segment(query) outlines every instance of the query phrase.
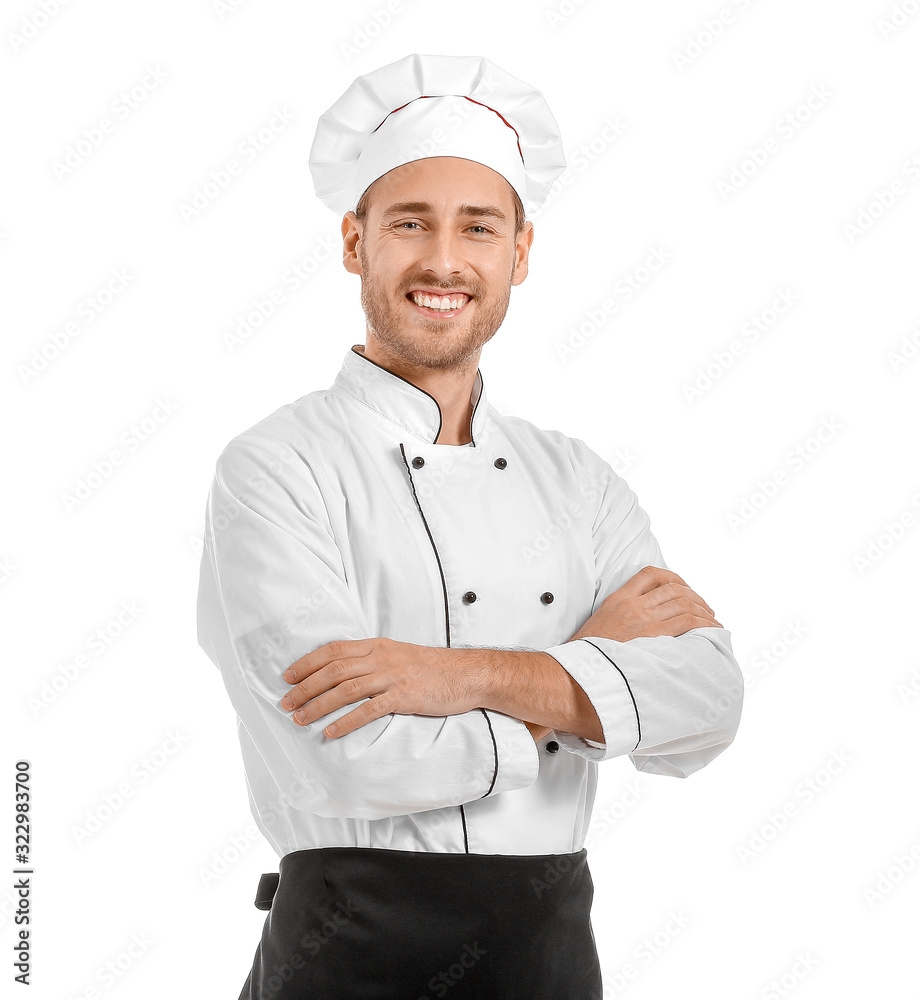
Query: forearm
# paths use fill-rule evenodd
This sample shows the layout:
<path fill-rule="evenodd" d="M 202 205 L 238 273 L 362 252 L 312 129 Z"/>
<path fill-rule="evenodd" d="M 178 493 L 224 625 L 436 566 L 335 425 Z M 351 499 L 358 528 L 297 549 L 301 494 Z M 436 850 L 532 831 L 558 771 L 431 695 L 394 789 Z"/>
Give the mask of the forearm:
<path fill-rule="evenodd" d="M 539 651 L 516 651 L 486 648 L 476 652 L 487 654 L 481 658 L 480 683 L 480 706 L 553 730 L 574 734 L 596 742 L 603 742 L 603 731 L 597 714 L 583 689 L 552 655 Z"/>

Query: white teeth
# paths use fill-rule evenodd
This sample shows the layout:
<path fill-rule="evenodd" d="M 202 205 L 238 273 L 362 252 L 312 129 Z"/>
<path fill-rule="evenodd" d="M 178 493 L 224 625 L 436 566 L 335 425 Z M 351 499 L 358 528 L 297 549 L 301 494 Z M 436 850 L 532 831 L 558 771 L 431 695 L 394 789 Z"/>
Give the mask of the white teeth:
<path fill-rule="evenodd" d="M 447 296 L 440 297 L 436 296 L 420 295 L 417 294 L 412 297 L 416 304 L 437 310 L 444 311 L 449 311 L 454 309 L 458 309 L 468 300 L 463 296 L 451 298 Z"/>

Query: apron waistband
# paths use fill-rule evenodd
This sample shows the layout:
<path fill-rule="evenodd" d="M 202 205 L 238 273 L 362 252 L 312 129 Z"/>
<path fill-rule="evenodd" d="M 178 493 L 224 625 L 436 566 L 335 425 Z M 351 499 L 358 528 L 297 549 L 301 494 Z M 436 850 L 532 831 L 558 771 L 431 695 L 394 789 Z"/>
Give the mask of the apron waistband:
<path fill-rule="evenodd" d="M 388 868 L 400 868 L 418 875 L 450 875 L 451 871 L 460 874 L 466 869 L 483 867 L 495 873 L 512 873 L 515 878 L 528 877 L 538 878 L 548 868 L 566 868 L 586 863 L 586 849 L 571 854 L 529 855 L 484 855 L 478 854 L 411 851 L 371 848 L 341 847 L 308 849 L 290 853 L 282 858 L 279 872 L 262 874 L 257 888 L 254 904 L 257 909 L 270 910 L 284 870 L 290 871 L 308 869 L 323 860 L 346 864 L 360 859 L 362 864 L 372 861 Z"/>

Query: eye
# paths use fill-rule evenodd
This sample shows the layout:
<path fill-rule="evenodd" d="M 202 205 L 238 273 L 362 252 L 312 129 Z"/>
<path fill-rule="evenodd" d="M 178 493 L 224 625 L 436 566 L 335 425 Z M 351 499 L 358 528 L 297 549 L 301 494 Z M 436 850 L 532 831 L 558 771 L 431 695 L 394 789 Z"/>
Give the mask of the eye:
<path fill-rule="evenodd" d="M 403 222 L 396 224 L 396 228 L 400 228 L 404 226 L 418 226 L 419 224 L 413 221 L 406 221 L 408 222 Z"/>
<path fill-rule="evenodd" d="M 481 230 L 485 233 L 489 232 L 488 228 L 479 224 L 477 224 L 468 228 L 473 229 L 477 229 Z"/>

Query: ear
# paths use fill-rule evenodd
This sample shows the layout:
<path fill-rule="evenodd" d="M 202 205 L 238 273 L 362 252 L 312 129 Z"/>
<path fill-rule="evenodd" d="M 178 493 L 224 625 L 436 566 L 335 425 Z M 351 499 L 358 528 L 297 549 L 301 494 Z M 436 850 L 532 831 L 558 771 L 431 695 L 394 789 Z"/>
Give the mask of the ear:
<path fill-rule="evenodd" d="M 341 229 L 343 240 L 343 264 L 346 270 L 352 273 L 361 275 L 360 243 L 361 237 L 361 225 L 353 211 L 349 210 L 343 218 Z"/>
<path fill-rule="evenodd" d="M 524 280 L 528 273 L 529 252 L 533 239 L 534 234 L 533 225 L 530 221 L 526 221 L 516 239 L 515 248 L 515 258 L 516 262 L 512 274 L 511 285 L 518 285 Z"/>

